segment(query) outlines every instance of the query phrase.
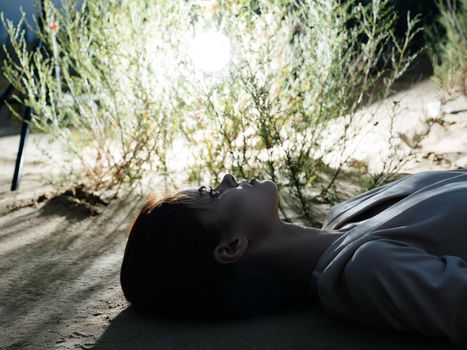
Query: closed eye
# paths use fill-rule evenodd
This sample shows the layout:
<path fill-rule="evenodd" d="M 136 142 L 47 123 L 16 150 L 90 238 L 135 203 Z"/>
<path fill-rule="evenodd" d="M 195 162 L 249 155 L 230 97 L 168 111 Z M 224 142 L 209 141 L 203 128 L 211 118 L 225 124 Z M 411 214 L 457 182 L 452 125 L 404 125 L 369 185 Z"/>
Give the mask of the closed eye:
<path fill-rule="evenodd" d="M 211 198 L 216 198 L 220 196 L 221 194 L 218 190 L 214 190 L 211 186 L 207 186 L 209 187 L 209 189 L 205 186 L 203 185 L 198 188 L 198 191 L 201 193 L 207 193 L 209 194 Z"/>

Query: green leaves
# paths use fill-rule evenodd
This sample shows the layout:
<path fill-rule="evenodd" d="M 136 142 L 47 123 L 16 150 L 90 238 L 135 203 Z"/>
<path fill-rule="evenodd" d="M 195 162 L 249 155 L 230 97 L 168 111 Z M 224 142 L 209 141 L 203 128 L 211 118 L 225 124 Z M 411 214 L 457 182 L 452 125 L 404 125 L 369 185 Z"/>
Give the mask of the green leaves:
<path fill-rule="evenodd" d="M 388 1 L 374 1 L 368 6 L 357 5 L 355 1 L 340 2 L 325 0 L 233 1 L 194 5 L 190 2 L 137 0 L 105 1 L 88 1 L 78 10 L 76 0 L 57 7 L 50 0 L 45 2 L 44 23 L 58 22 L 60 28 L 52 39 L 48 25 L 36 35 L 44 41 L 44 48 L 29 52 L 20 28 L 6 23 L 15 55 L 6 59 L 3 69 L 6 76 L 21 92 L 16 98 L 34 110 L 33 124 L 39 129 L 57 136 L 67 144 L 85 169 L 90 183 L 97 188 L 108 188 L 141 182 L 154 171 L 164 177 L 199 182 L 217 181 L 220 173 L 229 171 L 241 177 L 264 177 L 274 180 L 283 193 L 291 193 L 309 219 L 311 201 L 334 198 L 330 193 L 345 162 L 348 139 L 345 133 L 357 110 L 366 103 L 389 92 L 391 84 L 406 68 L 413 57 L 406 57 L 406 46 L 413 36 L 413 29 L 401 44 L 395 39 L 393 26 L 395 18 Z M 219 31 L 228 35 L 232 48 L 231 64 L 222 71 L 211 73 L 197 71 L 190 59 L 189 46 L 194 33 L 203 30 Z M 332 145 L 328 144 L 329 134 L 343 132 Z M 387 83 L 383 89 L 374 89 L 384 74 Z M 330 130 L 330 122 L 341 120 L 338 127 Z M 61 71 L 60 80 L 54 74 L 56 64 Z M 52 55 L 55 44 L 59 55 Z"/>
<path fill-rule="evenodd" d="M 430 54 L 432 58 L 434 69 L 434 78 L 443 93 L 443 99 L 447 99 L 458 94 L 467 94 L 467 9 L 467 0 L 456 1 L 452 0 L 448 0 L 442 1 L 437 1 L 440 13 L 437 20 L 438 23 L 430 28 L 425 29 L 427 34 L 432 43 L 429 49 Z"/>

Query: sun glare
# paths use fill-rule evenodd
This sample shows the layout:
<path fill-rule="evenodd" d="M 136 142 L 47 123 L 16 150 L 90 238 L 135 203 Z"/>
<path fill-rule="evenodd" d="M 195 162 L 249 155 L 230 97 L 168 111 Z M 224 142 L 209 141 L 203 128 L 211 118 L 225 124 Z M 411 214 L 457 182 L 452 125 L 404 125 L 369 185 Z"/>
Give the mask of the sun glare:
<path fill-rule="evenodd" d="M 200 32 L 195 35 L 190 44 L 190 52 L 191 58 L 196 69 L 199 70 L 210 73 L 216 72 L 222 70 L 228 63 L 230 59 L 230 53 L 231 47 L 229 39 L 223 34 L 217 31 L 203 31 L 205 32 Z"/>

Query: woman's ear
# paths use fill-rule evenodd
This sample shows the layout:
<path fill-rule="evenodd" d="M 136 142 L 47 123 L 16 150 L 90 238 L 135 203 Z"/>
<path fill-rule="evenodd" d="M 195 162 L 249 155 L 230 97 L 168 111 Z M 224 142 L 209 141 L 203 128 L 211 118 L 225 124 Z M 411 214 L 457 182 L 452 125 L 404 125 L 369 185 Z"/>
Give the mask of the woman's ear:
<path fill-rule="evenodd" d="M 213 256 L 215 260 L 219 263 L 223 264 L 227 264 L 235 262 L 242 258 L 247 249 L 248 245 L 248 241 L 245 237 L 241 236 L 235 236 L 227 239 L 223 241 L 217 245 L 213 252 Z"/>

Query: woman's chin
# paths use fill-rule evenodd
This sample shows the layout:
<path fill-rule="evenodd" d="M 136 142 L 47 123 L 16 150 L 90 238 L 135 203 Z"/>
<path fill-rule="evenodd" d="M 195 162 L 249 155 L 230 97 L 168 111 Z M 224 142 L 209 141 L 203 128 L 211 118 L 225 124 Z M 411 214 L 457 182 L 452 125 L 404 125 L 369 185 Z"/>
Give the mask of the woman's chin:
<path fill-rule="evenodd" d="M 261 185 L 271 189 L 272 191 L 273 189 L 276 193 L 278 191 L 277 186 L 273 181 L 269 180 L 264 180 L 259 182 Z"/>
<path fill-rule="evenodd" d="M 269 180 L 262 180 L 264 181 L 259 181 L 256 185 L 260 187 L 264 191 L 268 193 L 268 197 L 269 197 L 273 200 L 274 200 L 276 207 L 278 204 L 278 190 L 277 186 L 273 181 Z"/>

